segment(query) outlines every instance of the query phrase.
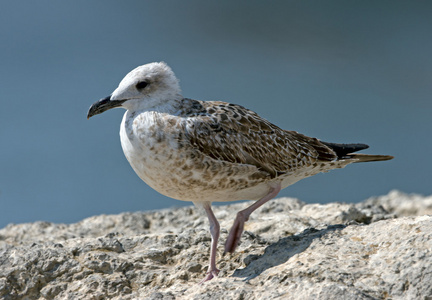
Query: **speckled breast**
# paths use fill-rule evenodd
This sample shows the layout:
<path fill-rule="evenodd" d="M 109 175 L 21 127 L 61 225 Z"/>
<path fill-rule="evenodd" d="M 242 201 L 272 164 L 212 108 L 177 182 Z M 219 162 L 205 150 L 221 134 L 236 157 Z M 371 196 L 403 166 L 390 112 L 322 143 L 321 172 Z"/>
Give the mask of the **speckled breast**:
<path fill-rule="evenodd" d="M 209 158 L 191 146 L 186 135 L 184 118 L 171 115 L 148 111 L 137 114 L 126 112 L 123 118 L 120 131 L 121 142 L 124 154 L 139 177 L 151 187 L 162 194 L 180 200 L 200 202 L 205 201 L 231 201 L 243 199 L 257 199 L 267 192 L 267 188 L 263 187 L 266 183 L 261 171 L 254 166 L 242 164 L 234 164 Z"/>

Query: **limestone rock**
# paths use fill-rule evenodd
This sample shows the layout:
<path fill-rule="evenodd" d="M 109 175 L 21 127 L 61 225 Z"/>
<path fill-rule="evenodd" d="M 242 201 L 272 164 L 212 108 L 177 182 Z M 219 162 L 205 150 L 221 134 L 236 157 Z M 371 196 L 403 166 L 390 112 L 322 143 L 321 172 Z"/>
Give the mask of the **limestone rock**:
<path fill-rule="evenodd" d="M 201 285 L 197 284 L 204 276 L 209 255 L 210 234 L 204 213 L 192 207 L 155 211 L 95 216 L 74 224 L 54 224 L 46 222 L 10 225 L 0 230 L 0 299 L 390 299 L 432 299 L 432 216 L 424 215 L 431 206 L 431 198 L 391 191 L 388 195 L 372 198 L 358 204 L 306 204 L 296 199 L 282 198 L 274 200 L 255 212 L 247 223 L 241 244 L 235 254 L 218 257 L 219 277 Z M 222 227 L 220 250 L 237 211 L 250 203 L 218 206 L 214 209 Z"/>
<path fill-rule="evenodd" d="M 396 190 L 392 190 L 389 194 L 377 197 L 372 197 L 363 202 L 365 205 L 369 205 L 376 206 L 380 205 L 386 210 L 399 216 L 425 215 L 424 214 L 432 215 L 432 195 L 427 197 L 422 196 L 418 194 L 406 194 Z"/>

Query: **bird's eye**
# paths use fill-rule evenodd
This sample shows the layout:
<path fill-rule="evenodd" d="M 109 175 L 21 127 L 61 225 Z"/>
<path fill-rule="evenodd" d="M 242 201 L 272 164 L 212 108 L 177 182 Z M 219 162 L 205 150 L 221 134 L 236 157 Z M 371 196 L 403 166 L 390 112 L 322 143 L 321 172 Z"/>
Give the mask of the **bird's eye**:
<path fill-rule="evenodd" d="M 137 82 L 136 87 L 139 91 L 140 90 L 144 89 L 148 84 L 146 81 L 142 81 L 138 83 Z"/>

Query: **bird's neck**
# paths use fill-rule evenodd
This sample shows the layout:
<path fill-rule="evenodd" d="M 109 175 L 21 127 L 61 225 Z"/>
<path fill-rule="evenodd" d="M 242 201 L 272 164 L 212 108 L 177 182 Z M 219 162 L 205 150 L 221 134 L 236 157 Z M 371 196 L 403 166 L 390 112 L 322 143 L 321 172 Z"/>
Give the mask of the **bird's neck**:
<path fill-rule="evenodd" d="M 133 111 L 138 112 L 153 111 L 162 113 L 166 113 L 173 114 L 178 111 L 179 106 L 181 105 L 181 100 L 184 98 L 180 95 L 176 96 L 178 97 L 174 97 L 167 100 L 162 101 L 158 99 L 146 99 L 146 101 L 128 101 L 126 109 L 132 112 Z"/>

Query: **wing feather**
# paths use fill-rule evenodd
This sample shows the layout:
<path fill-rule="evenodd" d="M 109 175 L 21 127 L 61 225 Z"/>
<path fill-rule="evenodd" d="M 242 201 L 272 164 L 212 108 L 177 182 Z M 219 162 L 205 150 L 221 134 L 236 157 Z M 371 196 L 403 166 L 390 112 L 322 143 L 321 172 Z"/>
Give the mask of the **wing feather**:
<path fill-rule="evenodd" d="M 204 154 L 214 159 L 235 163 L 255 165 L 260 170 L 268 172 L 273 178 L 285 173 L 289 173 L 303 167 L 309 166 L 319 160 L 333 160 L 337 158 L 334 151 L 316 139 L 305 136 L 296 132 L 283 130 L 258 115 L 254 112 L 241 106 L 217 101 L 210 101 L 206 102 L 187 99 L 189 101 L 195 101 L 195 108 L 188 111 L 186 134 L 190 144 Z"/>

